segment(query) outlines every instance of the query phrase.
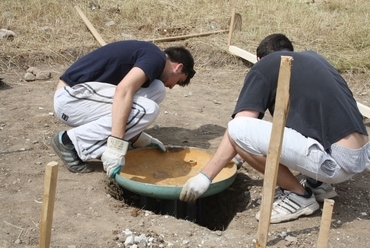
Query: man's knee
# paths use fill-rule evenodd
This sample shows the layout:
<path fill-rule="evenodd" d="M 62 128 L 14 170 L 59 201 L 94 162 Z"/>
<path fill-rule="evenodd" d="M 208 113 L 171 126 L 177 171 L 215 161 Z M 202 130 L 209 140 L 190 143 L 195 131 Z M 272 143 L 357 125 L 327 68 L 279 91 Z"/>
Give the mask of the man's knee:
<path fill-rule="evenodd" d="M 268 141 L 264 141 L 264 137 L 260 137 L 261 130 L 258 124 L 259 120 L 255 118 L 243 117 L 238 117 L 229 122 L 228 127 L 228 134 L 231 140 L 239 147 L 245 151 L 251 154 L 258 156 L 262 156 L 266 155 L 265 151 L 267 150 L 266 145 Z"/>

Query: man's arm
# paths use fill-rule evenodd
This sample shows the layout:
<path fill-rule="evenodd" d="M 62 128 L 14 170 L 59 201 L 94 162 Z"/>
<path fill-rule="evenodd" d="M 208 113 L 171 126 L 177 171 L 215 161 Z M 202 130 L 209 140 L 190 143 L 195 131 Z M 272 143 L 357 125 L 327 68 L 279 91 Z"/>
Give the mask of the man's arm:
<path fill-rule="evenodd" d="M 234 147 L 236 144 L 230 137 L 227 129 L 215 153 L 211 159 L 205 166 L 199 174 L 189 179 L 185 184 L 180 194 L 180 200 L 184 201 L 189 202 L 195 201 L 198 197 L 205 193 L 212 181 L 220 172 L 232 159 L 236 155 L 236 151 Z M 257 118 L 260 112 L 254 111 L 241 111 L 234 117 L 237 118 L 243 116 Z"/>
<path fill-rule="evenodd" d="M 134 94 L 144 83 L 147 79 L 146 75 L 140 68 L 134 67 L 130 71 L 121 81 L 117 86 L 113 100 L 112 113 L 112 127 L 111 136 L 108 137 L 107 142 L 107 147 L 101 158 L 105 170 L 110 178 L 114 178 L 120 171 L 125 162 L 125 156 L 128 149 L 129 143 L 128 141 L 124 140 L 126 126 L 132 107 Z"/>
<path fill-rule="evenodd" d="M 216 151 L 216 152 L 211 159 L 205 166 L 202 170 L 202 172 L 212 180 L 216 177 L 219 172 L 229 163 L 236 154 L 236 153 L 233 147 L 228 134 L 228 133 L 227 129 L 226 131 Z"/>
<path fill-rule="evenodd" d="M 123 139 L 125 133 L 127 121 L 131 111 L 133 102 L 133 98 L 135 93 L 148 79 L 143 70 L 137 67 L 133 67 L 130 71 L 121 81 L 117 86 L 114 97 L 113 101 L 112 112 L 112 130 L 111 135 L 115 137 Z"/>
<path fill-rule="evenodd" d="M 207 190 L 210 185 L 212 181 L 217 175 L 231 160 L 236 154 L 230 142 L 228 132 L 226 131 L 218 148 L 216 152 L 209 162 L 205 166 L 201 172 L 197 175 L 187 180 L 181 191 L 179 199 L 186 202 L 193 202 Z"/>

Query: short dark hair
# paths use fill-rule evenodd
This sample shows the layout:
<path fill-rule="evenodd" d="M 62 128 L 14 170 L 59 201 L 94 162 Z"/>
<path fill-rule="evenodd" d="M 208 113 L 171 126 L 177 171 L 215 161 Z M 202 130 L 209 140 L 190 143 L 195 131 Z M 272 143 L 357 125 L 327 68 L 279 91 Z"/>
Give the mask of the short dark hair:
<path fill-rule="evenodd" d="M 275 33 L 277 34 L 273 34 L 269 35 L 262 40 L 257 49 L 257 57 L 261 58 L 273 52 L 279 51 L 283 50 L 294 51 L 294 49 L 292 43 L 285 35 L 280 33 Z"/>
<path fill-rule="evenodd" d="M 189 84 L 190 83 L 190 79 L 194 76 L 196 72 L 194 69 L 194 60 L 192 55 L 189 50 L 182 46 L 172 46 L 164 50 L 169 60 L 172 62 L 182 63 L 183 64 L 182 73 L 186 74 L 187 76 L 186 81 L 182 82 L 181 86 L 185 86 Z"/>

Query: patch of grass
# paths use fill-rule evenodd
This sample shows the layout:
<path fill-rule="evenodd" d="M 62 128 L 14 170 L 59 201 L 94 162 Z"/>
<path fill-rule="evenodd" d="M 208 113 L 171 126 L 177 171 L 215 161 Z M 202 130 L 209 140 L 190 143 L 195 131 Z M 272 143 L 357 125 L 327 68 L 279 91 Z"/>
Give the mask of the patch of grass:
<path fill-rule="evenodd" d="M 146 0 L 121 1 L 117 0 L 68 0 L 64 1 L 54 0 L 29 0 L 1 0 L 0 27 L 14 31 L 16 35 L 13 41 L 5 39 L 0 40 L 0 72 L 16 67 L 20 68 L 40 62 L 69 64 L 90 50 L 97 48 L 99 44 L 89 31 L 73 6 L 79 6 L 99 33 L 107 43 L 124 39 L 150 39 L 199 33 L 227 29 L 233 7 L 242 17 L 242 30 L 233 32 L 232 44 L 254 53 L 260 40 L 270 33 L 284 33 L 291 38 L 297 51 L 308 49 L 317 51 L 326 57 L 340 71 L 367 72 L 370 67 L 368 56 L 370 49 L 370 2 L 366 0 L 251 0 L 246 1 L 242 0 L 194 0 L 182 1 L 160 0 L 156 1 Z M 227 51 L 228 33 L 189 39 L 171 43 L 186 45 L 203 56 L 214 54 L 214 50 Z M 197 66 L 207 63 L 207 59 L 198 61 Z M 170 44 L 162 42 L 159 46 L 164 47 Z M 108 25 L 109 21 L 114 25 Z"/>

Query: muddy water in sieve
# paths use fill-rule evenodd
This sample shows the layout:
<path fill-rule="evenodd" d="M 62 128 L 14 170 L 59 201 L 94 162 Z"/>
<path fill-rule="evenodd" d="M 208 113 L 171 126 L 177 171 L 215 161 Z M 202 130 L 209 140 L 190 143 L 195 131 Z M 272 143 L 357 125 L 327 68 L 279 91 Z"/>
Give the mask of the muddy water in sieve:
<path fill-rule="evenodd" d="M 126 158 L 126 164 L 119 175 L 128 179 L 144 183 L 165 186 L 183 186 L 187 180 L 193 176 L 197 175 L 201 171 L 204 166 L 210 159 L 212 155 L 204 150 L 189 148 L 168 148 L 168 152 L 162 152 L 156 149 L 149 148 L 132 150 L 127 153 Z M 231 177 L 236 173 L 234 165 L 231 163 L 221 171 L 213 181 L 213 183 L 219 182 Z"/>

